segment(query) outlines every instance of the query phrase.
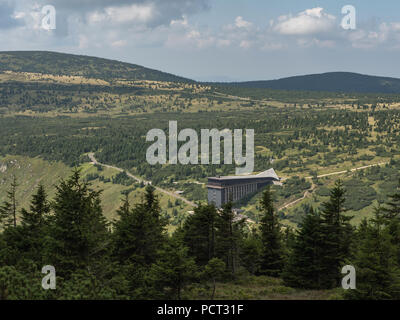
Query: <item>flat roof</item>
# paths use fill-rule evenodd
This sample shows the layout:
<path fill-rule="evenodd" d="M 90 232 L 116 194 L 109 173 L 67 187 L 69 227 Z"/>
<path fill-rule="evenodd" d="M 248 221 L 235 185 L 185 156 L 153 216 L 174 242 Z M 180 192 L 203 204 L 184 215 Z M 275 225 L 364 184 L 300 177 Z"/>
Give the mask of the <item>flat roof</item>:
<path fill-rule="evenodd" d="M 255 175 L 251 175 L 231 176 L 211 177 L 208 178 L 211 179 L 220 181 L 231 180 L 250 179 L 270 178 L 277 180 L 280 180 L 273 168 L 272 168 L 265 171 Z"/>

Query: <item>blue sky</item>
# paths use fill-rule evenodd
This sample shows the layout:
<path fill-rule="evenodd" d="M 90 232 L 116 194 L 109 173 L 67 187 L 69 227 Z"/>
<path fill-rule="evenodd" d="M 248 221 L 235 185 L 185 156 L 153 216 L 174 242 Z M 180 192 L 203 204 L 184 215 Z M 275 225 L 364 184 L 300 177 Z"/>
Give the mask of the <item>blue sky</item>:
<path fill-rule="evenodd" d="M 370 1 L 360 0 L 342 1 L 272 0 L 37 0 L 0 0 L 0 50 L 47 50 L 97 56 L 135 63 L 198 80 L 217 81 L 235 81 L 273 79 L 294 75 L 335 71 L 347 71 L 396 77 L 400 77 L 400 2 L 395 0 Z M 341 27 L 342 15 L 341 10 L 344 5 L 352 5 L 356 10 L 356 30 L 346 30 Z M 50 3 L 56 10 L 56 30 L 46 30 L 41 27 L 44 15 L 40 10 Z"/>

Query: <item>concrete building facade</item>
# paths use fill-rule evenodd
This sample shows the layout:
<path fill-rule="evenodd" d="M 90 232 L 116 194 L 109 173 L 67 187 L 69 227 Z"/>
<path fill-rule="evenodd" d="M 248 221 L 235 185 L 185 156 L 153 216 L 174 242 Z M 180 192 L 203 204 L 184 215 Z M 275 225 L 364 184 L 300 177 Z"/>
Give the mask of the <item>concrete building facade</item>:
<path fill-rule="evenodd" d="M 208 203 L 212 203 L 219 208 L 230 201 L 235 202 L 249 194 L 257 191 L 269 184 L 273 184 L 275 182 L 279 182 L 280 180 L 273 168 L 270 169 L 256 175 L 238 176 L 209 177 L 207 186 L 208 190 Z"/>

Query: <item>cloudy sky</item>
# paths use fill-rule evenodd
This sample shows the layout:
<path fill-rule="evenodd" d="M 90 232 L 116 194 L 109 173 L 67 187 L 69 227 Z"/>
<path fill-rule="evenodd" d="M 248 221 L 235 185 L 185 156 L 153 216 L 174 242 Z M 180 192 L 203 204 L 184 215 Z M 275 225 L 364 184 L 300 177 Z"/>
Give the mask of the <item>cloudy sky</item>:
<path fill-rule="evenodd" d="M 349 71 L 369 74 L 400 77 L 400 0 L 367 1 L 363 0 L 312 1 L 306 0 L 32 0 L 0 0 L 0 50 L 46 50 L 104 57 L 138 64 L 198 80 L 223 81 L 271 79 L 294 75 L 335 71 Z M 56 30 L 44 30 L 42 23 L 46 15 L 42 10 L 45 5 L 53 5 L 56 10 Z M 344 15 L 341 9 L 346 5 L 352 5 L 356 10 L 355 29 L 345 29 L 341 26 Z M 51 21 L 45 19 L 45 24 Z"/>

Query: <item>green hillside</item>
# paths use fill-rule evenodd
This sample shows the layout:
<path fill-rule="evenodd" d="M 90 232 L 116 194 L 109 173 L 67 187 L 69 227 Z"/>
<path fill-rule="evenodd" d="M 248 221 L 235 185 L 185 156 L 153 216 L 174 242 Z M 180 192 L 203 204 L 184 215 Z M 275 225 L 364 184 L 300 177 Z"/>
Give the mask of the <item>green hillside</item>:
<path fill-rule="evenodd" d="M 194 81 L 167 73 L 143 67 L 138 65 L 111 60 L 94 57 L 42 51 L 19 51 L 11 52 L 0 52 L 0 71 L 26 72 L 47 74 L 54 75 L 79 76 L 101 79 L 109 81 L 116 79 L 135 80 L 146 80 L 176 82 L 194 82 Z"/>
<path fill-rule="evenodd" d="M 328 72 L 328 73 L 297 76 L 275 80 L 242 82 L 225 84 L 229 86 L 243 88 L 254 88 L 267 89 L 284 90 L 307 91 L 338 92 L 380 93 L 400 93 L 400 79 L 394 78 L 373 76 L 347 72 Z"/>
<path fill-rule="evenodd" d="M 30 201 L 39 184 L 43 185 L 51 200 L 54 197 L 56 190 L 55 186 L 59 184 L 60 179 L 67 179 L 71 174 L 72 168 L 59 161 L 48 161 L 44 160 L 39 157 L 34 158 L 15 155 L 9 155 L 4 157 L 0 157 L 0 203 L 6 200 L 6 193 L 10 187 L 10 183 L 15 175 L 18 185 L 16 195 L 18 209 L 25 208 L 29 208 Z M 119 172 L 110 168 L 101 169 L 89 163 L 84 163 L 79 166 L 83 179 L 89 182 L 94 190 L 102 190 L 101 196 L 103 212 L 109 221 L 117 218 L 116 211 L 120 206 L 125 193 L 129 193 L 129 200 L 133 203 L 139 202 L 144 191 L 144 187 L 129 181 L 129 185 L 123 181 L 113 181 Z M 170 222 L 168 229 L 173 231 L 191 208 L 182 202 L 177 203 L 175 199 L 162 193 L 157 192 L 165 216 L 169 218 Z"/>

